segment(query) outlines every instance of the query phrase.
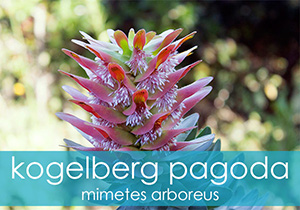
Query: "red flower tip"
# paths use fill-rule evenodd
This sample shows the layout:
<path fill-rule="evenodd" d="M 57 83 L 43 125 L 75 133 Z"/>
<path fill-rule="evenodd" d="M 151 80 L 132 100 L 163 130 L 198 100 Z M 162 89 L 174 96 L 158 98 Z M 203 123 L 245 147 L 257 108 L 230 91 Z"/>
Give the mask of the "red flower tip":
<path fill-rule="evenodd" d="M 86 49 L 87 48 L 92 52 L 98 57 L 102 60 L 103 60 L 103 58 L 99 52 L 98 52 L 94 49 L 89 46 L 86 45 Z"/>
<path fill-rule="evenodd" d="M 163 121 L 167 119 L 170 115 L 170 113 L 168 113 L 162 116 L 157 120 L 155 121 L 154 125 L 154 129 L 160 128 Z"/>
<path fill-rule="evenodd" d="M 125 72 L 121 66 L 117 64 L 113 63 L 111 63 L 108 65 L 108 69 L 112 77 L 119 82 L 122 82 L 124 80 L 125 76 Z"/>
<path fill-rule="evenodd" d="M 142 29 L 138 31 L 135 36 L 133 42 L 135 48 L 139 48 L 141 50 L 143 49 L 146 42 L 146 33 L 144 29 Z"/>
<path fill-rule="evenodd" d="M 133 94 L 133 100 L 136 104 L 145 103 L 147 101 L 148 97 L 148 91 L 146 89 L 142 89 L 137 91 Z"/>

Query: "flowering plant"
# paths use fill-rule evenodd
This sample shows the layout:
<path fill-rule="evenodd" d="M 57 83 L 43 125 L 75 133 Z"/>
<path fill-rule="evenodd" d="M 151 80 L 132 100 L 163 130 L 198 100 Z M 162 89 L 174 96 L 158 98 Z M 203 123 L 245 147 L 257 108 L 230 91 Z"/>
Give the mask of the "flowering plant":
<path fill-rule="evenodd" d="M 84 32 L 80 32 L 89 43 L 76 40 L 71 41 L 87 49 L 96 56 L 94 61 L 63 48 L 63 52 L 75 60 L 85 71 L 89 78 L 84 78 L 62 71 L 61 72 L 70 77 L 89 92 L 88 97 L 70 86 L 63 86 L 63 89 L 73 97 L 70 101 L 78 105 L 91 114 L 91 122 L 84 121 L 72 115 L 64 113 L 57 113 L 58 117 L 68 122 L 78 129 L 85 138 L 94 146 L 86 147 L 65 139 L 67 146 L 77 150 L 94 151 L 114 150 L 119 151 L 154 150 L 170 151 L 185 150 L 195 150 L 220 149 L 219 141 L 213 143 L 214 135 L 210 133 L 210 129 L 206 128 L 196 137 L 199 114 L 193 114 L 183 119 L 183 116 L 213 89 L 209 86 L 205 86 L 211 82 L 212 77 L 202 78 L 189 85 L 179 88 L 177 82 L 185 76 L 200 60 L 187 66 L 177 69 L 176 68 L 183 60 L 193 52 L 197 47 L 179 53 L 178 48 L 186 41 L 192 38 L 196 32 L 194 32 L 174 42 L 183 29 L 168 30 L 158 35 L 153 31 L 147 32 L 143 28 L 136 33 L 132 28 L 127 35 L 119 30 L 107 30 L 110 39 L 110 43 L 105 42 L 94 39 Z"/>
<path fill-rule="evenodd" d="M 178 48 L 186 41 L 194 36 L 194 32 L 176 41 L 177 36 L 181 33 L 182 29 L 168 30 L 158 35 L 154 31 L 146 32 L 143 28 L 136 33 L 131 29 L 127 37 L 121 30 L 115 31 L 111 30 L 107 31 L 111 42 L 109 43 L 94 39 L 84 32 L 80 32 L 89 43 L 76 40 L 71 41 L 89 50 L 96 56 L 95 60 L 88 59 L 69 50 L 63 49 L 63 52 L 75 60 L 85 71 L 89 78 L 84 78 L 62 71 L 61 72 L 70 77 L 89 92 L 88 97 L 70 86 L 63 86 L 63 89 L 73 97 L 70 101 L 78 105 L 91 114 L 91 122 L 87 122 L 69 114 L 63 113 L 57 113 L 58 117 L 70 123 L 91 143 L 94 147 L 85 147 L 69 140 L 65 140 L 67 146 L 76 150 L 89 151 L 137 151 L 141 150 L 148 151 L 158 150 L 163 151 L 188 151 L 192 150 L 203 151 L 211 150 L 213 151 L 220 150 L 220 140 L 213 142 L 214 138 L 209 127 L 204 128 L 198 133 L 197 122 L 200 114 L 195 113 L 185 118 L 183 116 L 213 89 L 207 85 L 211 82 L 212 76 L 200 79 L 187 86 L 179 88 L 177 84 L 199 61 L 178 69 L 176 67 L 197 48 L 195 47 L 179 53 Z M 198 207 L 130 207 L 122 206 L 118 209 L 190 209 L 208 209 L 204 206 Z M 240 193 L 241 200 L 257 195 L 255 190 L 248 193 Z M 248 206 L 244 209 L 261 209 L 261 206 Z M 215 209 L 233 209 L 229 206 L 222 206 Z M 253 204 L 258 203 L 259 197 L 253 200 Z M 234 190 L 239 191 L 240 187 Z"/>

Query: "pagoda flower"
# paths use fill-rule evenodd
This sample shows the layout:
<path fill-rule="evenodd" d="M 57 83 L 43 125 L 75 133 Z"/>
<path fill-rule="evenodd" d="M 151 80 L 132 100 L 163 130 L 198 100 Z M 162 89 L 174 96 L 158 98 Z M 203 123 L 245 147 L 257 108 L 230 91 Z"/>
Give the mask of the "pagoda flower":
<path fill-rule="evenodd" d="M 177 83 L 195 66 L 201 61 L 197 61 L 182 68 L 176 67 L 188 56 L 197 48 L 197 46 L 182 52 L 178 52 L 179 47 L 194 36 L 195 32 L 175 41 L 183 29 L 168 30 L 158 35 L 153 31 L 147 32 L 143 29 L 135 32 L 132 28 L 127 35 L 119 30 L 114 31 L 110 29 L 107 32 L 110 39 L 109 43 L 94 39 L 84 32 L 80 32 L 87 42 L 72 40 L 75 44 L 85 48 L 95 55 L 95 59 L 91 60 L 66 49 L 62 51 L 75 60 L 85 71 L 88 78 L 77 76 L 60 70 L 60 72 L 68 76 L 88 91 L 86 95 L 69 86 L 63 86 L 64 90 L 73 97 L 69 100 L 91 114 L 91 121 L 87 122 L 67 113 L 57 113 L 58 117 L 70 123 L 91 143 L 92 147 L 85 147 L 66 139 L 67 146 L 76 150 L 93 151 L 105 151 L 109 150 L 120 151 L 153 150 L 166 151 L 189 150 L 203 150 L 212 149 L 214 134 L 203 135 L 203 133 L 197 136 L 197 123 L 199 115 L 194 114 L 185 118 L 183 116 L 213 89 L 208 85 L 213 77 L 202 78 L 184 87 L 178 87 Z"/>

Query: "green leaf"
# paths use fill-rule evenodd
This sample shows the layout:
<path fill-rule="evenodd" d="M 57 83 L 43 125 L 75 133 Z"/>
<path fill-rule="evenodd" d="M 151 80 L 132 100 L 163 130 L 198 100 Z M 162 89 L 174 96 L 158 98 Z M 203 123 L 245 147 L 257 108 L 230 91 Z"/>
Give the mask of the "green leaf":
<path fill-rule="evenodd" d="M 198 128 L 193 128 L 195 129 L 192 129 L 190 133 L 185 140 L 186 141 L 190 141 L 196 139 L 196 135 L 197 135 Z"/>
<path fill-rule="evenodd" d="M 181 129 L 195 126 L 197 123 L 199 118 L 199 114 L 197 113 L 193 113 L 195 114 L 190 115 L 183 120 L 175 129 Z M 193 130 L 190 130 L 177 136 L 176 139 L 178 141 L 185 141 L 191 132 Z M 193 128 L 196 129 L 198 128 Z"/>
<path fill-rule="evenodd" d="M 203 129 L 201 129 L 197 137 L 198 138 L 202 136 L 207 135 L 212 133 L 211 130 L 212 129 L 208 126 L 207 126 Z"/>
<path fill-rule="evenodd" d="M 220 139 L 217 139 L 217 141 L 211 144 L 211 146 L 205 151 L 220 151 L 221 149 L 221 143 Z"/>

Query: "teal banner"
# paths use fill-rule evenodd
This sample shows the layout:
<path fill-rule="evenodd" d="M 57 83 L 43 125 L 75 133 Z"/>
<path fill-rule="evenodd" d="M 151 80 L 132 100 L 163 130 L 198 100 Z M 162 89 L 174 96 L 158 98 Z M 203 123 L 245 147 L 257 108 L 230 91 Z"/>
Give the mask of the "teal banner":
<path fill-rule="evenodd" d="M 0 206 L 93 206 L 97 205 L 122 206 L 300 206 L 300 152 L 201 152 L 197 151 L 159 152 L 155 151 L 149 152 L 13 152 L 0 152 Z"/>

